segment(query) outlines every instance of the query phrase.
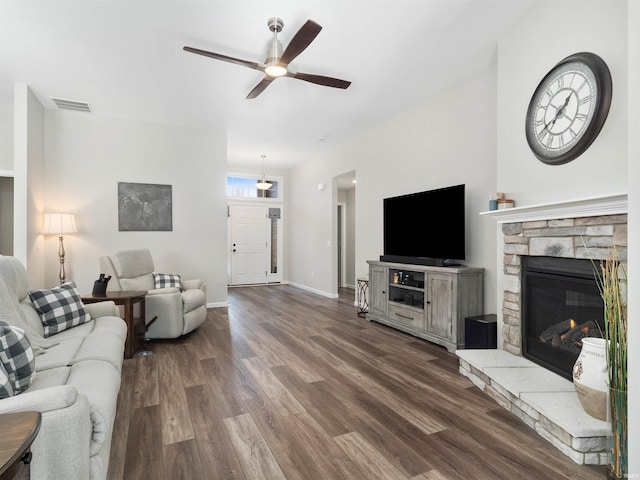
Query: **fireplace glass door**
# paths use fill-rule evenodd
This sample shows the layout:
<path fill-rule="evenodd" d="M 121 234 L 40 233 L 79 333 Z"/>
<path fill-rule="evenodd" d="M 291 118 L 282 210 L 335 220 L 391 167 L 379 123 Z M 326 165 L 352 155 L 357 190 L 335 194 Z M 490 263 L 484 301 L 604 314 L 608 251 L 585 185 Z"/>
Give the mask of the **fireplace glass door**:
<path fill-rule="evenodd" d="M 523 347 L 523 355 L 538 364 L 568 379 L 572 380 L 572 368 L 582 348 L 582 337 L 603 337 L 603 304 L 594 275 L 594 267 L 590 260 L 557 258 L 553 257 L 522 257 L 523 287 L 522 297 Z"/>

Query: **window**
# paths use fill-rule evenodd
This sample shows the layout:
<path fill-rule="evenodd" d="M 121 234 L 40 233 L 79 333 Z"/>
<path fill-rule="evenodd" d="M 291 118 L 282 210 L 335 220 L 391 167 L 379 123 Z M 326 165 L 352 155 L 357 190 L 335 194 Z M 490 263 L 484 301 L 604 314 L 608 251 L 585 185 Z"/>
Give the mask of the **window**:
<path fill-rule="evenodd" d="M 271 183 L 272 187 L 267 190 L 260 190 L 256 188 L 256 183 L 259 179 L 259 177 L 235 175 L 227 175 L 227 198 L 240 198 L 249 199 L 258 198 L 279 199 L 281 181 L 273 178 L 267 178 L 267 182 Z"/>

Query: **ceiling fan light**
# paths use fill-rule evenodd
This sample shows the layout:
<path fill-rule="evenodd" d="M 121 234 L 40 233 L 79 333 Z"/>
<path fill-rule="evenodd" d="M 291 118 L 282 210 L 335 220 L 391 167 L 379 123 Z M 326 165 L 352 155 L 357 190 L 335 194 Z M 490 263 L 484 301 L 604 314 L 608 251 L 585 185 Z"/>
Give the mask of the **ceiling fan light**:
<path fill-rule="evenodd" d="M 268 76 L 277 78 L 283 76 L 287 74 L 287 69 L 283 65 L 276 63 L 272 63 L 274 64 L 267 65 L 265 69 L 265 72 Z"/>

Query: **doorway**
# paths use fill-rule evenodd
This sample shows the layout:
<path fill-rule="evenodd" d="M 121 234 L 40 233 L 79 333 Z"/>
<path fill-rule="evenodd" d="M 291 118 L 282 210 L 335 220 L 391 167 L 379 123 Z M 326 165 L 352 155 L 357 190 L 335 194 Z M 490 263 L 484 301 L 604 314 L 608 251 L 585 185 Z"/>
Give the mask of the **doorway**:
<path fill-rule="evenodd" d="M 281 208 L 263 206 L 234 204 L 229 206 L 229 285 L 251 285 L 282 282 L 282 241 Z"/>
<path fill-rule="evenodd" d="M 334 275 L 335 288 L 348 288 L 355 289 L 356 280 L 355 275 L 355 196 L 356 192 L 355 171 L 350 171 L 334 178 L 335 195 L 334 200 L 335 217 L 334 230 L 335 234 L 334 241 L 335 249 L 333 258 L 335 262 Z"/>
<path fill-rule="evenodd" d="M 347 242 L 346 238 L 347 232 L 347 224 L 346 226 L 347 219 L 346 204 L 340 201 L 337 205 L 337 255 L 338 259 L 337 266 L 337 270 L 338 288 L 342 288 L 347 286 L 346 274 L 347 270 Z"/>

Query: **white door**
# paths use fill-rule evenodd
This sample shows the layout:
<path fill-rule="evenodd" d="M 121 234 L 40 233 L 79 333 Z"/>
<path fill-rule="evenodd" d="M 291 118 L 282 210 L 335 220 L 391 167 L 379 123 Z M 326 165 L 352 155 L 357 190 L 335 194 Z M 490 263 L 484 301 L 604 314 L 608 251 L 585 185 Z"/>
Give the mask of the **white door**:
<path fill-rule="evenodd" d="M 231 231 L 231 254 L 231 285 L 241 285 L 261 283 L 267 283 L 267 251 L 268 247 L 267 228 L 267 207 L 259 206 L 230 205 Z"/>

